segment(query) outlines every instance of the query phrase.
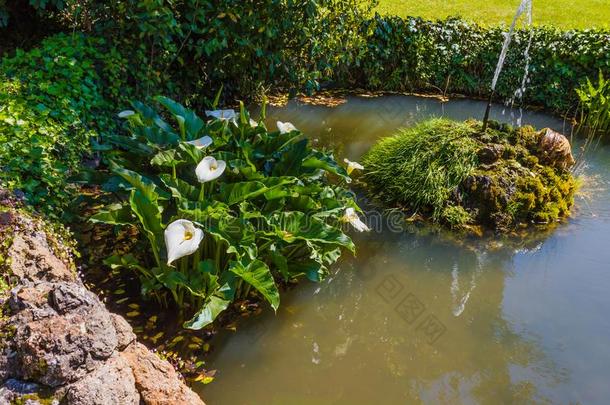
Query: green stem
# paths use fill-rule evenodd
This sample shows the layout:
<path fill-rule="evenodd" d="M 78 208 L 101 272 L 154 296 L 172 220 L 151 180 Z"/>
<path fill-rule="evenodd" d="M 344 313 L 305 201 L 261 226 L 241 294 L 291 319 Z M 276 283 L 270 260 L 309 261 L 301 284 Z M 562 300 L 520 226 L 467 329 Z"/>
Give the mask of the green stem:
<path fill-rule="evenodd" d="M 205 191 L 205 183 L 202 183 L 201 186 L 199 196 L 199 201 L 203 202 L 204 201 Z"/>
<path fill-rule="evenodd" d="M 193 264 L 193 269 L 196 273 L 198 270 L 198 268 L 200 260 L 200 248 L 199 248 L 195 251 L 194 255 Z"/>
<path fill-rule="evenodd" d="M 216 243 L 215 265 L 215 268 L 218 274 L 221 272 L 220 261 L 221 250 L 223 242 L 220 240 L 219 239 Z"/>

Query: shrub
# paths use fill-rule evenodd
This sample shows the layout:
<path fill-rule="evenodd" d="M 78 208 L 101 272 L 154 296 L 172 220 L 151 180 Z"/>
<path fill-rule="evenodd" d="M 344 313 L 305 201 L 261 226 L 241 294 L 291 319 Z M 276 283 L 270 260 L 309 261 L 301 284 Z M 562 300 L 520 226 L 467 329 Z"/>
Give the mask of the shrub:
<path fill-rule="evenodd" d="M 110 258 L 107 264 L 136 271 L 141 276 L 143 292 L 161 297 L 168 291 L 180 308 L 195 317 L 184 325 L 197 330 L 208 324 L 235 299 L 247 297 L 251 288 L 277 309 L 280 299 L 274 276 L 288 281 L 303 276 L 318 282 L 326 275 L 328 266 L 339 258 L 342 248 L 354 251 L 353 243 L 340 227 L 342 218 L 357 206 L 344 185 L 350 178 L 329 153 L 313 149 L 298 130 L 268 131 L 261 121 L 253 123 L 243 107 L 238 116 L 225 109 L 226 119 L 215 119 L 206 123 L 191 111 L 163 96 L 159 101 L 176 121 L 177 129 L 169 125 L 152 108 L 137 102 L 133 104 L 135 111 L 127 111 L 131 136 L 109 136 L 106 157 L 114 174 L 105 184 L 105 189 L 119 194 L 121 199 L 95 215 L 91 220 L 118 225 L 134 224 L 148 241 L 147 256 L 134 252 Z M 328 175 L 334 175 L 340 182 L 329 182 Z M 178 245 L 171 243 L 174 237 L 178 238 Z"/>
<path fill-rule="evenodd" d="M 444 91 L 484 97 L 489 94 L 491 82 L 502 44 L 505 27 L 486 28 L 457 19 L 438 21 L 429 21 L 418 18 L 383 17 L 375 14 L 375 17 L 365 22 L 360 30 L 367 48 L 357 52 L 358 57 L 353 65 L 335 72 L 350 71 L 349 75 L 336 74 L 334 78 L 341 87 L 358 86 L 373 90 L 402 91 L 419 91 L 423 90 Z M 526 103 L 543 106 L 551 110 L 565 112 L 575 107 L 577 100 L 574 89 L 601 70 L 610 76 L 610 33 L 606 30 L 575 30 L 565 31 L 550 27 L 535 27 L 516 31 L 496 91 L 498 98 L 509 101 L 516 99 L 515 91 L 521 86 L 525 65 L 524 52 L 531 34 L 532 38 L 529 81 L 523 98 Z"/>
<path fill-rule="evenodd" d="M 170 77 L 183 95 L 187 94 L 191 97 L 188 101 L 203 105 L 205 96 L 212 97 L 219 83 L 223 83 L 226 99 L 251 96 L 268 86 L 286 86 L 290 88 L 316 90 L 320 81 L 331 77 L 331 72 L 336 66 L 348 65 L 362 45 L 358 27 L 369 14 L 372 4 L 363 0 L 321 0 L 295 1 L 257 0 L 183 0 L 171 2 L 145 2 L 133 0 L 122 0 L 113 3 L 105 13 L 101 13 L 100 20 L 94 28 L 96 33 L 108 38 L 121 47 L 140 50 L 143 58 L 140 62 L 157 75 Z"/>
<path fill-rule="evenodd" d="M 47 212 L 59 213 L 70 199 L 72 189 L 65 181 L 78 171 L 83 155 L 90 151 L 90 140 L 116 128 L 116 108 L 139 89 L 126 86 L 137 73 L 119 51 L 104 40 L 79 34 L 70 35 L 60 34 L 45 40 L 39 47 L 27 52 L 18 50 L 13 58 L 4 58 L 0 65 L 0 165 L 0 185 L 6 188 L 23 191 L 30 204 Z"/>

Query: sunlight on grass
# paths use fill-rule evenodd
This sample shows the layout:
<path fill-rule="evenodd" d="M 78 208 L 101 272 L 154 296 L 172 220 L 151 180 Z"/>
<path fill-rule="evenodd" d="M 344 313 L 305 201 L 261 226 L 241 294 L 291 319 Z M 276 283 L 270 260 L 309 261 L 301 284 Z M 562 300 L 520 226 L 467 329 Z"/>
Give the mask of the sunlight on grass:
<path fill-rule="evenodd" d="M 380 0 L 377 11 L 382 14 L 394 14 L 402 17 L 411 16 L 419 16 L 429 19 L 445 18 L 449 16 L 460 16 L 466 19 L 484 25 L 492 25 L 510 22 L 521 0 L 501 0 L 497 1 L 477 0 L 428 0 L 424 1 L 408 0 Z M 534 25 L 551 25 L 563 28 L 610 28 L 610 0 L 538 0 L 533 3 L 534 13 Z"/>

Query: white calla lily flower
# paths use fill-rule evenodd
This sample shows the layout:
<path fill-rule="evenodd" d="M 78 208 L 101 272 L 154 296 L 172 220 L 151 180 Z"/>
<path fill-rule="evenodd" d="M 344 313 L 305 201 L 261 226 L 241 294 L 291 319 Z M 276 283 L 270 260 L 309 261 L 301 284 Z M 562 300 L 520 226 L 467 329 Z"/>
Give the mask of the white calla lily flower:
<path fill-rule="evenodd" d="M 355 170 L 364 170 L 364 166 L 357 162 L 348 160 L 349 159 L 345 158 L 344 161 L 347 165 L 347 171 L 348 175 L 352 173 Z"/>
<path fill-rule="evenodd" d="M 236 122 L 236 117 L 237 117 L 236 113 L 234 109 L 226 109 L 222 110 L 206 110 L 205 112 L 206 116 L 214 118 L 221 120 L 226 120 Z"/>
<path fill-rule="evenodd" d="M 208 136 L 203 136 L 203 137 L 191 141 L 187 141 L 186 143 L 194 146 L 200 149 L 206 148 L 210 146 L 213 142 L 212 138 Z"/>
<path fill-rule="evenodd" d="M 370 231 L 370 229 L 365 223 L 361 221 L 354 208 L 348 207 L 350 208 L 346 208 L 345 212 L 341 220 L 344 222 L 350 223 L 357 231 L 362 232 L 366 231 Z"/>
<path fill-rule="evenodd" d="M 250 126 L 254 128 L 257 127 L 258 127 L 258 122 L 250 118 L 249 121 Z"/>
<path fill-rule="evenodd" d="M 297 129 L 293 124 L 289 122 L 285 122 L 277 121 L 276 125 L 281 134 L 292 132 L 290 131 L 297 131 Z"/>
<path fill-rule="evenodd" d="M 167 263 L 169 266 L 173 262 L 181 258 L 192 254 L 197 251 L 200 243 L 204 236 L 203 230 L 196 228 L 192 222 L 184 219 L 179 219 L 168 225 L 164 232 L 165 242 L 167 250 Z"/>
<path fill-rule="evenodd" d="M 211 181 L 216 179 L 221 176 L 226 168 L 226 162 L 221 160 L 217 160 L 213 157 L 207 155 L 197 166 L 195 172 L 199 182 L 203 183 Z"/>
<path fill-rule="evenodd" d="M 121 118 L 127 118 L 136 114 L 135 113 L 133 110 L 125 110 L 118 113 L 118 117 Z"/>

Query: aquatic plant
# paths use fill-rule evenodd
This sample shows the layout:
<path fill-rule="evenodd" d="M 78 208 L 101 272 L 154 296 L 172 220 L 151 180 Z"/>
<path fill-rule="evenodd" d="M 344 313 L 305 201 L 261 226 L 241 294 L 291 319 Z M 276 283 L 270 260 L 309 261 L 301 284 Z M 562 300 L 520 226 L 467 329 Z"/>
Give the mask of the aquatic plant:
<path fill-rule="evenodd" d="M 345 169 L 335 161 L 331 153 L 314 149 L 296 128 L 280 131 L 267 131 L 262 120 L 254 122 L 242 105 L 239 113 L 218 110 L 207 112 L 210 120 L 206 122 L 189 109 L 165 97 L 158 97 L 157 101 L 166 108 L 177 124 L 177 129 L 167 122 L 150 107 L 139 102 L 133 102 L 133 113 L 124 114 L 131 134 L 109 136 L 105 145 L 100 146 L 112 172 L 102 188 L 120 196 L 119 201 L 110 204 L 93 216 L 90 220 L 110 224 L 136 226 L 148 241 L 149 257 L 133 252 L 109 258 L 107 264 L 132 270 L 139 274 L 144 292 L 164 300 L 167 291 L 185 313 L 194 317 L 184 325 L 197 330 L 210 323 L 236 299 L 244 299 L 253 291 L 277 309 L 281 301 L 275 278 L 291 281 L 303 276 L 318 282 L 327 274 L 328 266 L 339 258 L 343 249 L 354 251 L 354 244 L 342 229 L 347 211 L 349 221 L 359 230 L 365 230 L 356 213 L 359 209 L 345 185 L 350 179 Z M 336 181 L 329 181 L 330 176 L 336 177 Z"/>
<path fill-rule="evenodd" d="M 550 130 L 537 131 L 530 127 L 514 128 L 491 121 L 487 132 L 481 133 L 481 123 L 476 121 L 457 122 L 444 119 L 431 119 L 412 128 L 400 130 L 397 135 L 380 140 L 362 159 L 366 170 L 362 179 L 371 195 L 383 203 L 417 213 L 455 229 L 462 229 L 482 225 L 498 231 L 509 231 L 522 224 L 555 222 L 569 214 L 577 184 L 569 171 L 570 166 L 574 163 L 567 138 Z"/>
<path fill-rule="evenodd" d="M 610 134 L 610 80 L 605 79 L 601 69 L 599 73 L 597 85 L 594 85 L 588 77 L 586 81 L 581 87 L 576 89 L 580 102 L 579 111 L 580 109 L 580 127 L 590 138 L 594 138 L 598 135 Z"/>

